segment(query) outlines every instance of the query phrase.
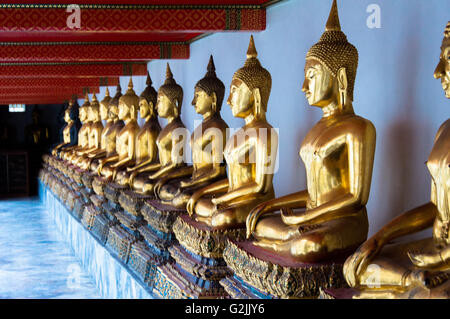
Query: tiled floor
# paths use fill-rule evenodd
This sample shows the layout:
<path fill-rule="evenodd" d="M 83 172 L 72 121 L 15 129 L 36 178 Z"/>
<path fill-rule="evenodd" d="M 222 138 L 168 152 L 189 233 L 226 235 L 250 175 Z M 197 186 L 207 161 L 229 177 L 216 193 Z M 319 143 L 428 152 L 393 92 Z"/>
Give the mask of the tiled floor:
<path fill-rule="evenodd" d="M 0 298 L 64 298 L 68 299 L 77 298 L 100 298 L 100 295 L 88 274 L 83 271 L 79 262 L 68 245 L 64 242 L 41 202 L 36 198 L 31 199 L 7 200 L 0 200 Z"/>

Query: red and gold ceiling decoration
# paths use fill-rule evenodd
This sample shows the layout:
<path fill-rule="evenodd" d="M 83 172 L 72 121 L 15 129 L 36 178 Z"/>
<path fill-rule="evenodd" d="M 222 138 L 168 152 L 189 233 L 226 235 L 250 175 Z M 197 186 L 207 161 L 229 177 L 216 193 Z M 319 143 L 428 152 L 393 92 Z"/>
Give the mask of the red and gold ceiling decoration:
<path fill-rule="evenodd" d="M 146 63 L 154 59 L 188 59 L 190 43 L 207 34 L 228 31 L 263 31 L 266 26 L 266 6 L 277 1 L 257 0 L 140 0 L 110 0 L 84 1 L 75 8 L 68 7 L 74 1 L 68 0 L 53 1 L 47 0 L 40 0 L 38 4 L 26 3 L 22 0 L 14 0 L 0 4 L 0 104 L 15 103 L 45 103 L 69 100 L 74 94 L 80 95 L 87 90 L 91 92 L 98 91 L 98 86 L 107 85 L 116 85 L 120 75 L 145 75 L 147 71 Z"/>

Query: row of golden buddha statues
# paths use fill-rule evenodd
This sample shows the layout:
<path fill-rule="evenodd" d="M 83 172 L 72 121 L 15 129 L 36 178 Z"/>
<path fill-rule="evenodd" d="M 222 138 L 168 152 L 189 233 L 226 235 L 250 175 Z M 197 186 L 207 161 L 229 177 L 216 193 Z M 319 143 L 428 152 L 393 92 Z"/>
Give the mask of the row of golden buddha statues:
<path fill-rule="evenodd" d="M 335 0 L 320 41 L 311 47 L 306 56 L 305 76 L 302 88 L 309 104 L 323 109 L 323 116 L 308 132 L 300 147 L 300 156 L 306 168 L 307 189 L 276 198 L 274 194 L 273 172 L 268 169 L 276 160 L 278 136 L 265 117 L 271 88 L 271 75 L 258 60 L 254 42 L 251 36 L 245 64 L 233 74 L 228 100 L 233 116 L 245 119 L 245 125 L 226 141 L 227 126 L 220 113 L 226 87 L 216 75 L 212 55 L 205 75 L 196 85 L 192 105 L 204 119 L 191 136 L 193 166 L 183 162 L 183 149 L 176 146 L 183 142 L 175 130 L 185 128 L 181 118 L 183 90 L 176 82 L 168 64 L 165 83 L 156 92 L 148 75 L 147 86 L 139 97 L 135 94 L 131 80 L 125 94 L 121 95 L 120 86 L 112 99 L 108 93 L 99 104 L 94 93 L 91 103 L 86 95 L 85 103 L 79 108 L 79 118 L 83 125 L 78 132 L 78 145 L 65 147 L 70 142 L 71 106 L 67 109 L 63 143 L 54 148 L 52 154 L 65 162 L 96 175 L 92 184 L 114 183 L 141 196 L 151 196 L 164 205 L 183 211 L 173 227 L 179 242 L 193 254 L 218 260 L 223 257 L 235 276 L 220 281 L 231 296 L 256 296 L 261 290 L 272 296 L 308 296 L 293 290 L 317 285 L 306 282 L 320 276 L 331 277 L 334 270 L 347 281 L 335 286 L 327 278 L 319 289 L 350 287 L 347 291 L 352 297 L 449 297 L 450 288 L 450 195 L 450 121 L 446 120 L 437 133 L 427 166 L 432 177 L 430 202 L 400 215 L 367 240 L 369 223 L 366 206 L 369 196 L 375 149 L 376 131 L 370 121 L 355 114 L 353 107 L 353 93 L 359 54 L 341 30 Z M 446 26 L 439 62 L 434 73 L 435 79 L 441 79 L 446 98 L 450 98 L 450 21 Z M 214 235 L 221 232 L 232 237 L 219 253 L 199 247 L 201 240 L 188 227 L 197 228 L 209 241 L 205 246 L 217 245 L 221 238 Z M 423 230 L 433 226 L 433 237 L 403 244 L 390 244 L 394 239 Z M 167 119 L 167 125 L 162 129 L 158 122 L 157 116 Z M 145 122 L 141 128 L 137 123 L 137 112 Z"/>

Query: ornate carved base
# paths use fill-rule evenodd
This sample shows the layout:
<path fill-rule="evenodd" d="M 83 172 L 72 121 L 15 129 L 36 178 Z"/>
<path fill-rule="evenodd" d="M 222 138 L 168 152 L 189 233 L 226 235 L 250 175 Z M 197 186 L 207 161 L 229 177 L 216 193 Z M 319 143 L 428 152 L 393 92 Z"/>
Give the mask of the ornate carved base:
<path fill-rule="evenodd" d="M 180 209 L 172 206 L 163 204 L 156 200 L 145 200 L 141 211 L 142 215 L 149 225 L 152 228 L 166 234 L 172 234 L 173 230 L 173 225 L 178 216 L 186 212 L 184 209 Z"/>
<path fill-rule="evenodd" d="M 302 263 L 286 257 L 282 257 L 260 247 L 253 245 L 251 241 L 241 241 L 229 240 L 228 244 L 224 252 L 224 258 L 227 264 L 234 272 L 236 276 L 248 285 L 268 294 L 283 298 L 291 298 L 318 297 L 320 289 L 333 288 L 342 288 L 347 287 L 342 271 L 343 264 L 347 256 L 343 256 L 332 261 L 320 263 Z M 233 295 L 232 289 L 229 286 L 229 281 L 224 287 Z"/>
<path fill-rule="evenodd" d="M 83 214 L 86 206 L 86 204 L 82 196 L 78 196 L 74 201 L 74 204 L 73 215 L 76 219 L 80 220 L 83 218 Z"/>
<path fill-rule="evenodd" d="M 92 184 L 95 177 L 98 176 L 97 174 L 92 172 L 86 171 L 85 172 L 81 177 L 81 180 L 84 186 L 89 189 L 93 189 L 93 188 Z"/>
<path fill-rule="evenodd" d="M 248 285 L 236 276 L 231 276 L 221 280 L 220 283 L 232 299 L 276 299 L 277 297 L 260 291 L 257 289 Z"/>
<path fill-rule="evenodd" d="M 82 185 L 84 186 L 82 178 L 87 172 L 84 170 L 78 167 L 74 166 L 74 169 L 72 173 L 72 177 L 74 181 L 80 185 Z"/>
<path fill-rule="evenodd" d="M 79 200 L 80 195 L 78 194 L 74 191 L 70 189 L 70 190 L 67 191 L 67 195 L 66 198 L 65 203 L 70 211 L 72 212 L 74 209 L 75 203 L 78 199 Z"/>
<path fill-rule="evenodd" d="M 101 214 L 103 213 L 101 209 L 97 206 L 93 204 L 85 205 L 85 209 L 82 217 L 81 222 L 87 229 L 91 231 L 94 225 L 95 220 L 96 216 Z"/>
<path fill-rule="evenodd" d="M 191 292 L 187 294 L 192 298 L 198 298 L 215 296 L 216 297 L 226 297 L 227 295 L 225 291 L 219 282 L 223 277 L 231 275 L 231 271 L 227 266 L 223 259 L 218 259 L 202 257 L 189 252 L 180 245 L 174 245 L 168 248 L 171 256 L 176 262 L 174 266 L 177 271 L 172 275 L 176 275 L 177 281 L 182 284 L 178 289 Z"/>
<path fill-rule="evenodd" d="M 128 263 L 129 266 L 139 278 L 151 288 L 154 286 L 154 280 L 157 267 L 160 263 L 158 256 L 155 256 L 144 241 L 138 241 L 132 244 L 131 249 L 129 256 Z"/>
<path fill-rule="evenodd" d="M 99 207 L 101 207 L 100 214 L 95 215 L 93 224 L 92 229 L 92 233 L 102 244 L 106 244 L 108 237 L 110 228 L 118 224 L 118 222 L 114 214 L 115 211 L 103 197 L 99 196 L 97 200 L 101 201 L 103 198 L 103 201 Z"/>
<path fill-rule="evenodd" d="M 127 263 L 131 249 L 132 245 L 137 242 L 143 240 L 142 236 L 138 230 L 144 223 L 143 217 L 139 216 L 135 216 L 121 209 L 117 209 L 114 214 L 117 219 L 119 224 L 112 227 L 109 232 L 108 237 L 106 244 L 111 250 L 115 252 L 118 257 L 124 262 Z"/>
<path fill-rule="evenodd" d="M 227 276 L 231 276 L 232 274 L 231 270 L 227 266 L 223 259 L 219 259 L 207 258 L 192 254 L 179 245 L 174 245 L 168 248 L 171 256 L 181 268 L 199 279 L 199 280 L 211 282 L 216 282 Z"/>
<path fill-rule="evenodd" d="M 121 225 L 115 225 L 110 227 L 106 243 L 106 247 L 121 260 L 125 263 L 127 263 L 132 244 L 136 242 L 136 237 L 127 232 Z"/>
<path fill-rule="evenodd" d="M 119 197 L 122 191 L 127 189 L 127 186 L 123 186 L 116 183 L 109 183 L 105 185 L 104 190 L 104 195 L 108 200 L 117 204 L 119 204 Z"/>
<path fill-rule="evenodd" d="M 131 190 L 128 189 L 124 189 L 120 194 L 118 200 L 120 204 L 126 211 L 135 216 L 142 216 L 140 212 L 145 200 L 152 199 L 153 197 L 154 196 L 142 195 L 137 193 Z"/>
<path fill-rule="evenodd" d="M 108 180 L 100 176 L 95 176 L 92 182 L 92 187 L 95 193 L 100 196 L 104 196 L 104 190 L 105 186 L 110 182 Z"/>
<path fill-rule="evenodd" d="M 227 239 L 230 238 L 237 240 L 241 240 L 245 238 L 245 228 L 223 229 L 216 229 L 194 220 L 187 215 L 180 215 L 177 219 L 173 226 L 173 231 L 180 244 L 189 251 L 200 256 L 210 258 L 222 258 L 224 249 L 225 249 L 227 243 Z"/>
<path fill-rule="evenodd" d="M 188 279 L 188 274 L 183 271 L 177 264 L 171 263 L 167 263 L 157 268 L 155 276 L 155 283 L 152 291 L 161 298 L 168 299 L 181 299 L 192 298 L 199 299 L 222 298 L 226 297 L 222 288 L 220 287 L 202 287 Z"/>

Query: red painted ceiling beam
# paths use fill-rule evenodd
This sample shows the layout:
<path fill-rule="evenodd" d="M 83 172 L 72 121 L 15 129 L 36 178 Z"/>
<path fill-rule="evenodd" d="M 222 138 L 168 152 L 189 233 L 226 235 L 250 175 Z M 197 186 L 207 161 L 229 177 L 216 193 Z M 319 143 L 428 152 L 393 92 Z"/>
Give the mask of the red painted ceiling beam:
<path fill-rule="evenodd" d="M 173 5 L 252 5 L 260 5 L 269 2 L 268 0 L 81 0 L 76 3 L 89 4 L 134 4 L 157 5 L 166 5 L 164 6 Z M 61 4 L 71 4 L 75 1 L 71 0 L 39 0 L 39 3 L 52 4 L 56 3 Z M 15 4 L 22 4 L 26 1 L 22 0 L 9 0 L 8 3 Z"/>
<path fill-rule="evenodd" d="M 11 104 L 60 104 L 65 102 L 71 100 L 83 99 L 83 97 L 79 95 L 75 96 L 70 95 L 60 96 L 47 96 L 43 95 L 41 96 L 37 95 L 35 96 L 15 96 L 0 98 L 0 105 Z"/>
<path fill-rule="evenodd" d="M 32 42 L 28 43 L 0 43 L 0 62 L 6 63 L 11 62 L 71 62 L 75 61 L 82 62 L 115 62 L 122 61 L 126 62 L 135 61 L 148 61 L 154 59 L 185 59 L 189 58 L 189 45 L 182 43 L 87 43 L 37 43 Z"/>
<path fill-rule="evenodd" d="M 18 99 L 0 100 L 0 105 L 17 104 L 28 104 L 26 105 L 35 104 L 62 104 L 66 103 L 70 100 L 65 98 L 58 99 L 52 98 L 54 99 L 40 98 L 33 98 L 29 99 Z"/>
<path fill-rule="evenodd" d="M 51 97 L 51 96 L 58 97 L 65 97 L 69 98 L 73 95 L 77 95 L 79 98 L 83 98 L 85 96 L 86 92 L 99 94 L 99 87 L 73 87 L 69 88 L 51 87 L 29 87 L 27 88 L 0 88 L 0 99 L 15 97 L 37 97 L 35 96 L 44 97 L 42 96 Z"/>
<path fill-rule="evenodd" d="M 43 78 L 0 78 L 0 88 L 37 87 L 80 87 L 112 86 L 116 86 L 119 82 L 119 77 L 91 78 Z"/>
<path fill-rule="evenodd" d="M 230 30 L 260 31 L 265 29 L 266 21 L 266 10 L 258 5 L 207 5 L 199 6 L 190 4 L 184 5 L 127 5 L 110 4 L 98 5 L 80 4 L 80 28 L 70 26 L 67 22 L 69 17 L 73 15 L 72 11 L 66 12 L 67 4 L 0 4 L 0 31 L 59 31 L 72 33 L 77 32 L 163 32 L 168 31 L 211 32 Z"/>
<path fill-rule="evenodd" d="M 21 78 L 25 77 L 30 78 L 66 78 L 89 77 L 102 77 L 125 76 L 143 76 L 147 74 L 147 67 L 146 63 L 61 63 L 21 64 L 16 63 L 12 64 L 0 64 L 0 78 Z"/>

